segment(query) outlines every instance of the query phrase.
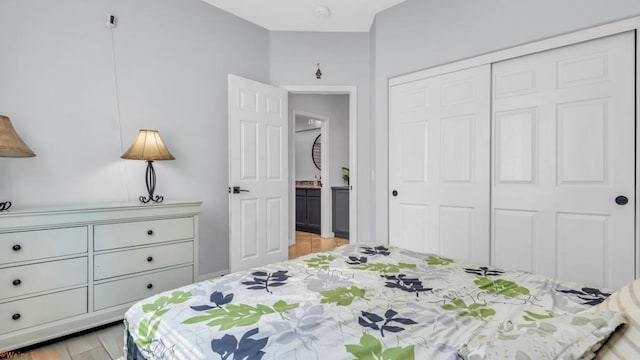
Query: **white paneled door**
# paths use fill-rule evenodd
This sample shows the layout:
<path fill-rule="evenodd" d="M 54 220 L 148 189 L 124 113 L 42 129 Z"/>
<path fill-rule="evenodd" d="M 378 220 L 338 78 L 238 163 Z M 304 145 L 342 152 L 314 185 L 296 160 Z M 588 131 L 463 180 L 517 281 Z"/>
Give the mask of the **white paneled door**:
<path fill-rule="evenodd" d="M 229 74 L 228 84 L 229 100 L 229 146 L 230 266 L 230 272 L 257 267 L 287 259 L 288 253 L 287 227 L 288 223 L 288 95 L 285 90 Z"/>
<path fill-rule="evenodd" d="M 421 252 L 435 253 L 459 260 L 485 264 L 489 263 L 489 223 L 490 123 L 490 66 L 486 65 L 391 87 L 390 97 L 389 153 L 390 215 L 390 244 Z"/>
<path fill-rule="evenodd" d="M 631 32 L 496 63 L 493 68 L 493 119 L 492 262 L 497 266 L 530 271 L 562 279 L 598 286 L 617 288 L 634 279 L 635 137 L 634 111 L 635 81 L 634 34 Z"/>

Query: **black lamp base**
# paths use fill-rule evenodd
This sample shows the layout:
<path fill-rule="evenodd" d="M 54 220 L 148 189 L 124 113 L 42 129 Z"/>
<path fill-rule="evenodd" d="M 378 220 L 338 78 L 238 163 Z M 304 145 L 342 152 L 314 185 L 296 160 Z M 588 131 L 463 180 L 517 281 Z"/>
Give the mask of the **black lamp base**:
<path fill-rule="evenodd" d="M 4 211 L 9 209 L 12 205 L 13 204 L 9 201 L 5 201 L 7 202 L 0 202 L 0 211 Z"/>
<path fill-rule="evenodd" d="M 154 195 L 155 188 L 156 184 L 156 176 L 155 171 L 152 164 L 154 162 L 151 160 L 147 160 L 146 176 L 145 180 L 148 193 L 148 196 L 140 196 L 139 201 L 144 204 L 146 204 L 152 201 L 156 203 L 161 203 L 163 200 L 163 196 Z"/>

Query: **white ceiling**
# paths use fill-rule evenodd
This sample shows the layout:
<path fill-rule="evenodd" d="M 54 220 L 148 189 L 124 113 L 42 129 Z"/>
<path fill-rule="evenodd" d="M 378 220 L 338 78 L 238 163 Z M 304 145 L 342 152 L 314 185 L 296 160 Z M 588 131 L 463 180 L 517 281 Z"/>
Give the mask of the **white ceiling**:
<path fill-rule="evenodd" d="M 406 0 L 202 0 L 210 4 L 272 31 L 288 31 L 363 32 L 369 31 L 376 13 L 405 1 Z M 327 6 L 332 13 L 326 17 L 317 16 L 314 10 L 320 6 Z"/>

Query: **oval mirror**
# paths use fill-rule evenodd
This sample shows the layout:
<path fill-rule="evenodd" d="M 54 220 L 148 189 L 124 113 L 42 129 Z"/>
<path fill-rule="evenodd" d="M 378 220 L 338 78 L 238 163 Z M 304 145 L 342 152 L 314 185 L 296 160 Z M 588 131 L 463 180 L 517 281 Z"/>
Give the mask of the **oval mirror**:
<path fill-rule="evenodd" d="M 318 170 L 321 170 L 321 135 L 318 135 L 315 140 L 312 146 L 312 159 L 314 164 Z"/>

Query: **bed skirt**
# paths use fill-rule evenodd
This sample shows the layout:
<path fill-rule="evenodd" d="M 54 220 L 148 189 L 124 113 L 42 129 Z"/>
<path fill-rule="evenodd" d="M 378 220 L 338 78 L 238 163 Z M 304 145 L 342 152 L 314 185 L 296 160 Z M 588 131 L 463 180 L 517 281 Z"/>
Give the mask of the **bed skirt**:
<path fill-rule="evenodd" d="M 129 332 L 127 330 L 126 349 L 126 360 L 146 360 L 138 348 Z"/>

